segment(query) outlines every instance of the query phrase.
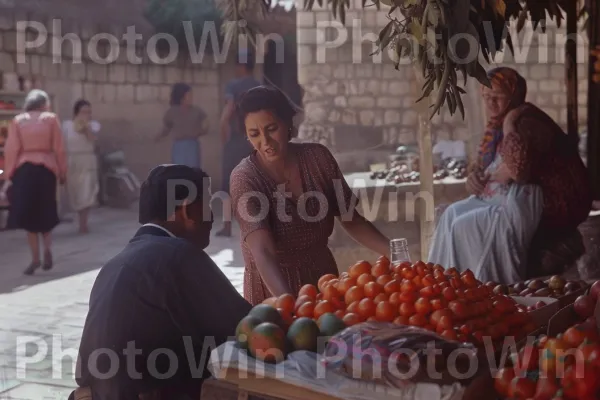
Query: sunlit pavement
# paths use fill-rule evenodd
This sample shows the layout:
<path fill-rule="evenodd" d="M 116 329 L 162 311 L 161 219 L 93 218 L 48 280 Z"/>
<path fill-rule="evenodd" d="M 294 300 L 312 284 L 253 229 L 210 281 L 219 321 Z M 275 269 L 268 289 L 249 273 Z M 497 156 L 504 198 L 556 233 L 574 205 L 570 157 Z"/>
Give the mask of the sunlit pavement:
<path fill-rule="evenodd" d="M 0 399 L 25 400 L 65 399 L 75 386 L 74 377 L 75 358 L 87 310 L 89 294 L 99 268 L 123 247 L 139 227 L 136 211 L 103 209 L 97 209 L 91 219 L 91 233 L 84 236 L 76 235 L 76 223 L 65 222 L 57 228 L 54 241 L 54 256 L 55 268 L 48 272 L 39 271 L 33 276 L 23 276 L 22 271 L 30 261 L 24 234 L 20 232 L 0 232 Z M 232 238 L 213 238 L 207 251 L 241 293 L 242 288 L 243 266 L 239 249 L 239 236 L 235 231 Z M 25 365 L 17 365 L 17 359 L 21 360 Z M 24 356 L 17 357 L 17 351 Z"/>

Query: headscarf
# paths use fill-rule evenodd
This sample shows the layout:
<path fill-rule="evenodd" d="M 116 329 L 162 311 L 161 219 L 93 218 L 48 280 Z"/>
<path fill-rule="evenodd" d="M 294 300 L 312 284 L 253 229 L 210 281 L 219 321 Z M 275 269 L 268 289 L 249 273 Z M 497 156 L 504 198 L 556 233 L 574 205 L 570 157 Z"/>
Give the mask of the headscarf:
<path fill-rule="evenodd" d="M 501 67 L 490 70 L 487 75 L 493 87 L 502 91 L 506 96 L 510 98 L 510 102 L 506 108 L 500 115 L 492 117 L 488 120 L 487 127 L 480 147 L 479 156 L 479 165 L 482 170 L 488 167 L 493 161 L 499 146 L 503 138 L 503 132 L 502 128 L 505 117 L 509 112 L 525 103 L 527 91 L 527 85 L 525 80 L 516 70 L 506 67 Z"/>

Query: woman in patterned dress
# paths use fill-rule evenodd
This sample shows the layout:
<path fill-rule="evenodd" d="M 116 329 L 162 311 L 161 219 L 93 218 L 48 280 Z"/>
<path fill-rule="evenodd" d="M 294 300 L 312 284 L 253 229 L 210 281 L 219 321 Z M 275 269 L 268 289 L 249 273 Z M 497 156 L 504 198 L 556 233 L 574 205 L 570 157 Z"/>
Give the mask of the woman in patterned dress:
<path fill-rule="evenodd" d="M 351 236 L 361 244 L 379 254 L 388 254 L 389 240 L 355 210 L 357 199 L 345 180 L 334 158 L 327 148 L 317 143 L 291 143 L 294 131 L 292 120 L 296 112 L 286 97 L 279 90 L 263 86 L 259 86 L 246 92 L 237 103 L 237 115 L 241 126 L 254 150 L 252 154 L 243 160 L 233 171 L 230 182 L 234 214 L 241 228 L 241 244 L 245 263 L 244 296 L 254 306 L 269 297 L 289 293 L 296 294 L 304 284 L 315 284 L 322 275 L 330 273 L 337 274 L 338 270 L 333 256 L 328 247 L 328 239 L 333 230 L 335 217 Z"/>
<path fill-rule="evenodd" d="M 538 265 L 527 266 L 533 245 L 548 248 L 576 242 L 577 226 L 586 219 L 591 207 L 591 198 L 587 172 L 578 153 L 576 140 L 569 136 L 545 113 L 526 101 L 526 82 L 515 70 L 508 68 L 497 68 L 488 73 L 493 88 L 484 87 L 482 96 L 491 117 L 482 141 L 477 162 L 467 181 L 467 187 L 473 196 L 449 206 L 442 216 L 433 239 L 429 260 L 444 265 L 455 265 L 461 270 L 472 269 L 480 280 L 510 283 L 523 280 L 532 275 L 532 270 L 545 268 Z"/>

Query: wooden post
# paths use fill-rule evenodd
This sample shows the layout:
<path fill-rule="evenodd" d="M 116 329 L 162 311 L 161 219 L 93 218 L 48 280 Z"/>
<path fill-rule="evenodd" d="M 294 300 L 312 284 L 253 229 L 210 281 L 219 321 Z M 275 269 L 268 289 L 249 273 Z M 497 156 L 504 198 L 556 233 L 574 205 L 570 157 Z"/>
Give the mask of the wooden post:
<path fill-rule="evenodd" d="M 430 112 L 431 98 L 427 97 L 417 104 L 419 126 L 418 131 L 419 155 L 420 179 L 420 192 L 418 208 L 419 217 L 421 260 L 427 261 L 429 250 L 430 240 L 434 231 L 435 204 L 434 197 L 433 165 L 432 142 Z M 414 70 L 418 87 L 422 87 L 424 80 L 420 70 L 415 67 Z M 431 198 L 431 202 L 427 201 L 427 197 Z"/>
<path fill-rule="evenodd" d="M 577 41 L 576 43 L 577 34 L 578 2 L 574 0 L 565 3 L 566 10 L 567 34 L 567 40 L 565 48 L 565 58 L 567 97 L 567 133 L 570 135 L 578 135 L 578 103 L 577 94 L 578 90 L 577 51 Z"/>
<path fill-rule="evenodd" d="M 587 141 L 587 164 L 590 175 L 593 195 L 594 200 L 600 200 L 600 116 L 600 83 L 593 83 L 595 57 L 589 57 L 588 92 L 588 118 Z M 587 2 L 589 14 L 589 27 L 590 31 L 589 44 L 590 50 L 600 46 L 600 1 L 595 0 Z"/>

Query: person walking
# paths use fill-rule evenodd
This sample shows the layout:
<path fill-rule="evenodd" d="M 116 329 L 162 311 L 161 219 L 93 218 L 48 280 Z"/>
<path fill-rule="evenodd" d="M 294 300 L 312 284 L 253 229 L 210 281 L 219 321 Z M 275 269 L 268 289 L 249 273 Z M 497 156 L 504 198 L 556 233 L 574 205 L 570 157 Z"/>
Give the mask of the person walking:
<path fill-rule="evenodd" d="M 156 138 L 157 142 L 170 135 L 173 140 L 171 158 L 172 163 L 177 164 L 185 165 L 196 168 L 201 168 L 201 148 L 198 139 L 208 133 L 209 128 L 207 114 L 201 109 L 193 105 L 193 97 L 192 88 L 188 85 L 184 83 L 178 83 L 172 86 L 170 106 L 163 118 L 163 129 Z"/>
<path fill-rule="evenodd" d="M 230 177 L 233 170 L 241 161 L 252 153 L 253 148 L 247 139 L 244 131 L 238 123 L 235 117 L 235 106 L 241 95 L 252 88 L 262 85 L 253 76 L 255 61 L 251 52 L 240 52 L 238 56 L 235 74 L 236 78 L 227 84 L 225 94 L 226 103 L 221 117 L 220 130 L 221 138 L 223 145 L 222 172 L 222 191 L 229 195 L 230 191 Z M 223 204 L 224 215 L 223 228 L 216 233 L 217 236 L 227 237 L 231 237 L 231 201 L 227 195 Z"/>
<path fill-rule="evenodd" d="M 51 247 L 52 231 L 59 223 L 57 204 L 57 181 L 64 185 L 66 180 L 67 164 L 60 123 L 58 117 L 50 111 L 50 101 L 46 92 L 36 89 L 29 92 L 24 103 L 24 112 L 16 116 L 10 125 L 5 148 L 6 172 L 8 180 L 1 191 L 5 197 L 10 187 L 10 209 L 7 224 L 8 229 L 22 229 L 26 231 L 32 257 L 31 264 L 23 271 L 27 275 L 32 275 L 40 266 L 44 270 L 50 270 L 53 266 Z M 39 237 L 43 237 L 43 264 L 41 263 Z"/>
<path fill-rule="evenodd" d="M 97 121 L 93 121 L 91 104 L 87 100 L 81 99 L 74 104 L 73 111 L 73 119 L 62 122 L 68 161 L 67 189 L 71 207 L 78 213 L 79 225 L 79 234 L 85 234 L 89 232 L 88 219 L 90 209 L 97 204 L 99 189 L 97 156 L 95 150 L 95 145 L 101 126 Z"/>

